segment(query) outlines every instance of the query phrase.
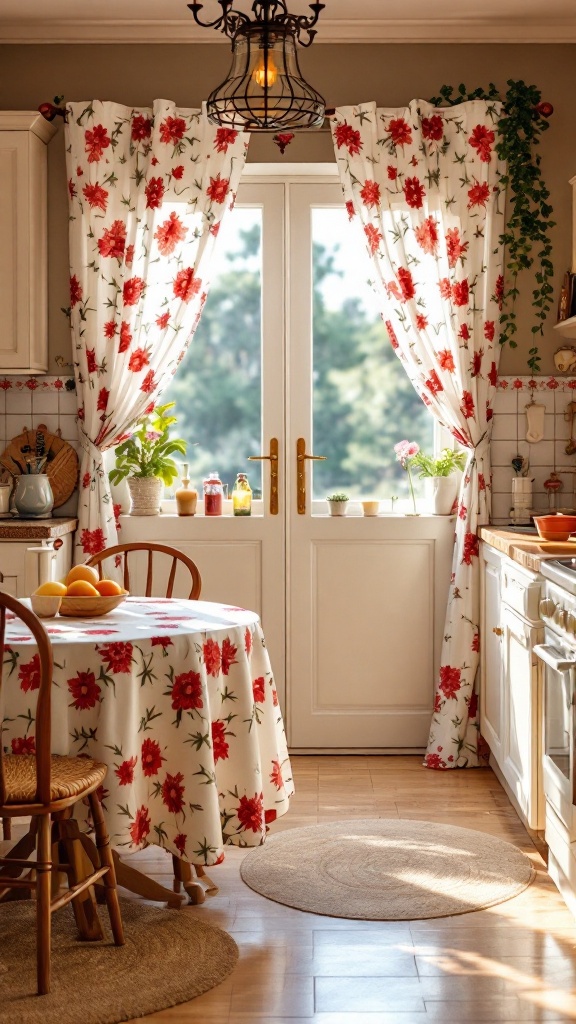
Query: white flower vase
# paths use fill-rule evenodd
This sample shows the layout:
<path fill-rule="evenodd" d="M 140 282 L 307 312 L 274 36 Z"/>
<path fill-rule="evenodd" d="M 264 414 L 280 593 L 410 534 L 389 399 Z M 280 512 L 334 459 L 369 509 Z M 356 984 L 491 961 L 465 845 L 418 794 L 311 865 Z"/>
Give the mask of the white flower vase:
<path fill-rule="evenodd" d="M 458 495 L 459 478 L 460 474 L 454 473 L 449 476 L 431 477 L 425 478 L 425 490 L 427 507 L 429 512 L 436 515 L 450 515 Z"/>
<path fill-rule="evenodd" d="M 137 516 L 151 516 L 160 514 L 160 503 L 163 491 L 163 481 L 155 477 L 128 477 L 128 483 L 131 501 L 130 515 Z"/>

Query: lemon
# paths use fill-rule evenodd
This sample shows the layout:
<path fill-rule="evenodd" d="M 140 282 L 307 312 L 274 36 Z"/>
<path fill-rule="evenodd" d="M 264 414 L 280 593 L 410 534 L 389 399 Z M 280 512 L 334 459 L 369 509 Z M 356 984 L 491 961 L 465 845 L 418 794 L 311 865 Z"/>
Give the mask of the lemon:
<path fill-rule="evenodd" d="M 60 597 L 66 595 L 67 591 L 66 585 L 60 582 L 53 581 L 42 584 L 34 593 L 35 595 L 42 596 L 58 596 Z"/>

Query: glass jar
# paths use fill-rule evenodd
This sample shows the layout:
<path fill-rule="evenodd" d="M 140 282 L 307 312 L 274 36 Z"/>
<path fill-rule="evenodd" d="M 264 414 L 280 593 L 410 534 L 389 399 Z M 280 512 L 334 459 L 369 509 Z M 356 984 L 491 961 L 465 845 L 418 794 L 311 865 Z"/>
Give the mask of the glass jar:
<path fill-rule="evenodd" d="M 198 495 L 196 490 L 190 487 L 190 481 L 188 475 L 188 468 L 189 464 L 183 463 L 183 472 L 181 480 L 181 487 L 175 490 L 175 495 L 177 514 L 180 516 L 194 515 L 196 511 L 197 499 Z"/>
<path fill-rule="evenodd" d="M 203 482 L 204 504 L 204 514 L 207 516 L 218 516 L 222 515 L 223 507 L 223 486 L 221 481 L 217 472 L 212 472 Z"/>
<path fill-rule="evenodd" d="M 247 516 L 251 515 L 252 490 L 245 473 L 239 473 L 236 478 L 232 495 L 233 512 L 234 516 Z"/>

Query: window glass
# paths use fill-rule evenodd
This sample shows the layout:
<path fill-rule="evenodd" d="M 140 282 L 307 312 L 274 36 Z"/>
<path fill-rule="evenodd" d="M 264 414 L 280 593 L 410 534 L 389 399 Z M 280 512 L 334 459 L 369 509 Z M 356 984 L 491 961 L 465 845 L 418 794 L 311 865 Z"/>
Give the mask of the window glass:
<path fill-rule="evenodd" d="M 320 500 L 335 491 L 345 491 L 353 498 L 407 498 L 409 494 L 407 474 L 396 460 L 394 445 L 401 440 L 415 441 L 430 455 L 434 449 L 434 421 L 411 384 L 389 341 L 387 332 L 379 313 L 378 300 L 369 283 L 371 264 L 361 239 L 350 226 L 347 211 L 343 208 L 316 208 L 312 210 L 313 265 L 313 452 L 327 457 L 327 462 L 313 462 L 313 497 Z"/>
<path fill-rule="evenodd" d="M 247 463 L 247 457 L 262 450 L 261 432 L 262 412 L 261 260 L 262 209 L 235 207 L 221 229 L 215 267 L 207 300 L 196 332 L 174 378 L 161 397 L 162 402 L 175 401 L 178 420 L 173 432 L 187 440 L 191 482 L 201 491 L 202 480 L 212 471 L 217 470 L 230 495 L 237 472 L 247 472 L 255 498 L 261 494 L 261 463 Z"/>

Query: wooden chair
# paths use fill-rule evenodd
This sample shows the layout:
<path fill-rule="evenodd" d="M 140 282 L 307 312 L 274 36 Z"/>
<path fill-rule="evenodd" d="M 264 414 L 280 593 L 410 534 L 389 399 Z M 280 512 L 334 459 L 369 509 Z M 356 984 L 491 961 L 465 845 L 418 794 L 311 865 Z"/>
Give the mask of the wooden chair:
<path fill-rule="evenodd" d="M 52 646 L 44 627 L 32 611 L 8 594 L 0 592 L 0 650 L 3 650 L 7 610 L 15 614 L 32 634 L 37 644 L 40 669 L 40 682 L 37 701 L 35 733 L 35 754 L 3 754 L 0 742 L 0 818 L 27 817 L 32 820 L 28 833 L 0 859 L 0 900 L 14 897 L 12 890 L 28 890 L 36 895 L 37 983 L 39 995 L 50 992 L 51 913 L 71 902 L 81 939 L 91 940 L 103 938 L 92 887 L 99 880 L 103 886 L 115 945 L 123 945 L 124 939 L 114 868 L 107 831 L 97 790 L 105 780 L 107 766 L 90 758 L 51 755 L 51 695 L 53 668 Z M 95 846 L 87 836 L 81 835 L 73 814 L 74 804 L 85 798 L 89 800 L 96 840 Z M 59 873 L 68 875 L 68 889 L 58 892 Z M 53 851 L 57 851 L 58 861 L 53 860 Z M 2 677 L 0 668 L 0 692 L 2 687 Z M 36 859 L 28 859 L 33 852 Z"/>
<path fill-rule="evenodd" d="M 172 559 L 168 580 L 164 595 L 167 599 L 172 597 L 177 568 L 179 563 L 183 564 L 189 572 L 191 577 L 191 588 L 187 599 L 196 600 L 200 597 L 202 583 L 200 573 L 195 563 L 179 550 L 163 544 L 142 542 L 114 546 L 92 556 L 86 564 L 97 568 L 101 579 L 104 572 L 103 562 L 116 557 L 121 559 L 124 589 L 130 591 L 130 581 L 129 556 L 131 552 L 147 552 L 147 570 L 145 594 L 140 596 L 163 596 L 157 593 L 153 595 L 153 565 L 156 557 L 158 562 L 163 555 Z"/>
<path fill-rule="evenodd" d="M 200 597 L 202 581 L 200 573 L 195 563 L 188 557 L 177 549 L 167 545 L 142 542 L 114 546 L 94 555 L 87 561 L 87 565 L 97 567 L 101 579 L 103 574 L 103 563 L 111 558 L 120 557 L 122 567 L 124 588 L 130 592 L 129 553 L 134 552 L 147 552 L 147 570 L 145 594 L 140 596 L 163 596 L 159 594 L 153 595 L 153 564 L 155 555 L 171 558 L 172 562 L 164 596 L 168 598 L 172 597 L 178 563 L 182 563 L 189 571 L 191 578 L 191 588 L 187 599 L 196 600 Z M 174 880 L 174 892 L 179 893 L 183 885 L 192 902 L 199 903 L 204 902 L 204 891 L 201 885 L 195 882 L 192 876 L 192 866 L 178 857 L 173 856 Z M 210 892 L 217 892 L 219 888 L 207 877 L 202 866 L 196 866 L 195 871 L 198 876 L 204 878 Z M 148 895 L 142 887 L 141 895 Z"/>

